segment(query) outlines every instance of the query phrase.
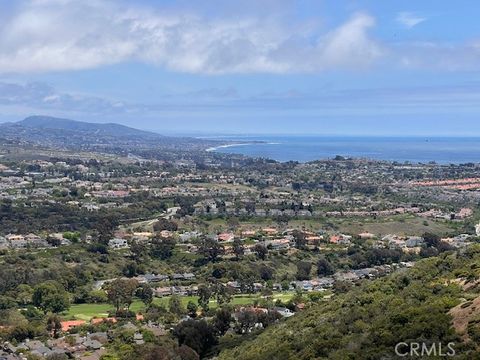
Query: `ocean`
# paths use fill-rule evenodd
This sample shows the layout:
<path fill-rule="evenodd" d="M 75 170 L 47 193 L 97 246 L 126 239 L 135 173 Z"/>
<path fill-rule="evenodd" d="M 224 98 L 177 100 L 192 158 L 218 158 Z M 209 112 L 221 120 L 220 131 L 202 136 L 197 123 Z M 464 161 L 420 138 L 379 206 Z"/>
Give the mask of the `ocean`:
<path fill-rule="evenodd" d="M 247 156 L 268 158 L 283 162 L 288 161 L 294 161 L 305 162 L 322 159 L 333 158 L 337 155 L 358 158 L 366 158 L 402 162 L 422 163 L 435 162 L 440 164 L 480 163 L 480 138 L 440 137 L 429 138 L 425 137 L 353 137 L 299 136 L 234 136 L 222 138 L 228 141 L 238 141 L 239 145 L 226 146 L 209 149 L 211 151 L 236 154 L 242 154 Z M 264 143 L 248 143 L 254 141 L 261 141 Z"/>

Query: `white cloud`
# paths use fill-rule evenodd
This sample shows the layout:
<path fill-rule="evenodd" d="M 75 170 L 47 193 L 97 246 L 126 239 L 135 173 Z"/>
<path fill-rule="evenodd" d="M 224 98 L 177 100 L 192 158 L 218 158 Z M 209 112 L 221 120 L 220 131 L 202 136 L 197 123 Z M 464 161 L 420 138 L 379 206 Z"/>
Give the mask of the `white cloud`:
<path fill-rule="evenodd" d="M 37 109 L 34 111 L 57 111 L 59 110 L 71 112 L 79 112 L 93 114 L 117 113 L 127 110 L 127 105 L 117 101 L 88 95 L 78 94 L 62 93 L 47 84 L 38 82 L 22 84 L 16 83 L 0 82 L 0 105 L 5 106 L 24 106 L 33 109 Z M 137 107 L 131 104 L 128 110 L 133 111 Z"/>
<path fill-rule="evenodd" d="M 423 22 L 427 20 L 427 18 L 418 16 L 413 13 L 409 12 L 399 12 L 396 18 L 396 21 L 408 29 L 410 29 Z"/>
<path fill-rule="evenodd" d="M 414 42 L 412 43 L 405 43 L 394 45 L 394 53 L 401 65 L 406 68 L 416 68 L 440 71 L 478 71 L 480 68 L 480 47 L 478 42 L 471 42 L 463 44 L 420 42 Z"/>
<path fill-rule="evenodd" d="M 270 73 L 301 72 L 316 72 L 332 68 L 366 66 L 382 55 L 382 47 L 367 32 L 374 24 L 374 18 L 365 14 L 357 14 L 337 28 L 321 33 L 309 24 L 291 24 L 283 15 L 268 17 L 242 14 L 240 18 L 227 17 L 207 18 L 191 11 L 155 10 L 132 6 L 124 6 L 120 2 L 92 0 L 75 1 L 69 0 L 30 0 L 15 8 L 7 20 L 0 25 L 0 72 L 40 72 L 85 69 L 128 61 L 138 61 L 152 63 L 174 71 L 211 74 L 263 72 Z"/>

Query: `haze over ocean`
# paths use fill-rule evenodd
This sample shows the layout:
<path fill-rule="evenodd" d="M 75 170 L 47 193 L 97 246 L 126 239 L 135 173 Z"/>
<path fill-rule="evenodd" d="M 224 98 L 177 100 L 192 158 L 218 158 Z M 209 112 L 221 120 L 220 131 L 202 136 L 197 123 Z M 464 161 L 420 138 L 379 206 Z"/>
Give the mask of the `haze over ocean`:
<path fill-rule="evenodd" d="M 231 141 L 238 141 L 243 144 L 226 147 L 221 147 L 211 150 L 220 152 L 241 154 L 253 157 L 262 157 L 269 158 L 279 161 L 293 161 L 306 162 L 321 159 L 332 158 L 338 155 L 349 157 L 405 162 L 420 162 L 424 163 L 433 161 L 439 164 L 480 162 L 480 138 L 452 137 L 353 137 L 321 136 L 236 136 L 225 138 Z M 263 143 L 246 143 L 252 141 L 263 141 Z"/>

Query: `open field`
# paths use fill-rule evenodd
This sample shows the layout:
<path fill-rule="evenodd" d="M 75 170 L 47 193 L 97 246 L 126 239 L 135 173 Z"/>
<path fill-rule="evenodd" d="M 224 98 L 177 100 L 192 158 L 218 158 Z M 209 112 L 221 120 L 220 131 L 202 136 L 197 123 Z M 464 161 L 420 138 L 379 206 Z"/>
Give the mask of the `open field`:
<path fill-rule="evenodd" d="M 368 232 L 381 235 L 393 234 L 409 236 L 410 235 L 420 235 L 426 232 L 431 232 L 439 234 L 447 234 L 452 233 L 452 228 L 449 227 L 447 223 L 439 221 L 427 220 L 423 218 L 412 216 L 398 216 L 396 217 L 391 217 L 379 220 L 356 220 L 358 219 L 345 220 L 337 225 L 340 231 L 351 234 L 358 234 L 364 232 Z"/>

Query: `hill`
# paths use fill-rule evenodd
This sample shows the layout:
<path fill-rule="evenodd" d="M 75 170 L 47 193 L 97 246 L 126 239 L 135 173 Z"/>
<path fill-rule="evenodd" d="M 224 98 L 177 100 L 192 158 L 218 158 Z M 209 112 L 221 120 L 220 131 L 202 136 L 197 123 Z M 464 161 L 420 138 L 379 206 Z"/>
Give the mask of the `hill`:
<path fill-rule="evenodd" d="M 30 116 L 18 122 L 0 124 L 1 142 L 16 144 L 21 146 L 25 145 L 51 149 L 65 149 L 77 151 L 90 151 L 113 154 L 124 156 L 132 154 L 142 158 L 163 160 L 188 159 L 197 159 L 200 155 L 205 156 L 203 150 L 220 145 L 223 142 L 185 137 L 170 137 L 113 123 L 93 123 L 46 116 Z"/>
<path fill-rule="evenodd" d="M 113 136 L 138 136 L 161 137 L 161 135 L 154 133 L 136 129 L 122 125 L 113 123 L 93 123 L 46 116 L 30 116 L 21 121 L 17 122 L 16 125 L 29 128 L 44 129 L 53 129 L 71 131 L 94 132 L 98 134 L 101 134 Z"/>
<path fill-rule="evenodd" d="M 438 345 L 442 344 L 444 353 L 448 351 L 447 345 L 453 342 L 457 360 L 479 358 L 480 322 L 476 312 L 468 311 L 470 316 L 462 318 L 462 326 L 453 326 L 457 321 L 455 311 L 461 308 L 470 308 L 478 302 L 479 292 L 478 286 L 465 286 L 465 283 L 477 284 L 480 277 L 478 262 L 480 258 L 480 246 L 474 245 L 460 256 L 454 253 L 420 261 L 414 268 L 402 273 L 396 273 L 386 278 L 364 283 L 360 286 L 331 300 L 315 305 L 296 316 L 269 328 L 253 340 L 245 342 L 238 347 L 223 351 L 219 356 L 219 360 L 316 359 L 392 359 L 399 358 L 395 352 L 395 346 L 400 343 L 425 343 L 429 349 L 435 346 L 438 355 Z M 403 350 L 409 350 L 404 345 Z"/>

